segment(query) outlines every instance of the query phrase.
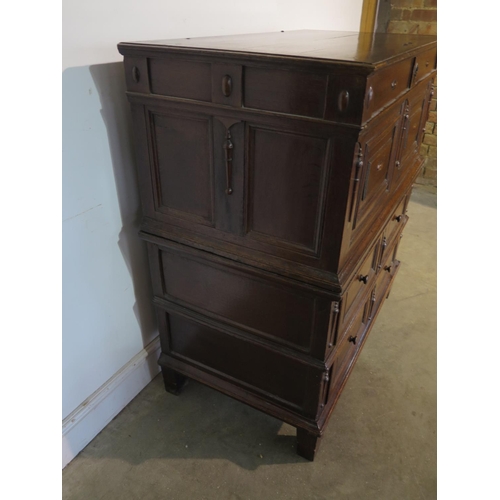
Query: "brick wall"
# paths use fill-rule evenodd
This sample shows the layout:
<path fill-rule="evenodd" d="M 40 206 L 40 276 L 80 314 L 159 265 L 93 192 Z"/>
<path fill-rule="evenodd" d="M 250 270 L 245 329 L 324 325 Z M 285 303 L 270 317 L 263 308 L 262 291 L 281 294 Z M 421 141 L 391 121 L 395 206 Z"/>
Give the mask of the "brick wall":
<path fill-rule="evenodd" d="M 389 33 L 403 33 L 427 35 L 437 35 L 437 0 L 391 0 L 391 5 L 387 23 L 385 30 Z M 421 154 L 426 158 L 423 171 L 417 182 L 424 184 L 437 186 L 437 79 L 436 81 L 434 97 L 431 103 L 429 119 L 426 125 L 423 143 L 421 147 Z"/>

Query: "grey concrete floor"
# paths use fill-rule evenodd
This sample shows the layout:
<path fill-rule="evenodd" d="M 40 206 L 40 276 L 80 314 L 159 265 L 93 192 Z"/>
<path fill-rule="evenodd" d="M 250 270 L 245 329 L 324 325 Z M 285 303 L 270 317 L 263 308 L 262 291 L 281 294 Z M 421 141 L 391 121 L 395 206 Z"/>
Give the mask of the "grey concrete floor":
<path fill-rule="evenodd" d="M 311 499 L 430 499 L 436 497 L 436 196 L 429 188 L 417 187 L 409 207 L 410 216 L 398 254 L 402 265 L 389 298 L 382 310 L 333 414 L 315 461 L 311 463 L 296 455 L 294 428 L 202 385 L 191 381 L 179 398 L 164 391 L 160 377 L 155 378 L 63 471 L 63 499 L 171 500 Z"/>

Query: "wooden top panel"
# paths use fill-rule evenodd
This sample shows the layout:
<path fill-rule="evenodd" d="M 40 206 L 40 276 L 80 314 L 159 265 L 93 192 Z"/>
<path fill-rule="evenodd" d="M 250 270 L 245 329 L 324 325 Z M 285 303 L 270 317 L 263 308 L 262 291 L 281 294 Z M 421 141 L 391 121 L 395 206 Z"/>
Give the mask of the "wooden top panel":
<path fill-rule="evenodd" d="M 436 44 L 436 36 L 430 36 L 376 33 L 365 33 L 338 31 L 304 30 L 227 36 L 206 37 L 124 43 L 119 44 L 119 49 L 122 54 L 130 48 L 153 48 L 157 50 L 163 48 L 168 51 L 211 52 L 230 52 L 271 56 L 326 60 L 338 62 L 357 63 L 361 65 L 378 66 L 384 63 L 402 58 L 408 53 Z"/>

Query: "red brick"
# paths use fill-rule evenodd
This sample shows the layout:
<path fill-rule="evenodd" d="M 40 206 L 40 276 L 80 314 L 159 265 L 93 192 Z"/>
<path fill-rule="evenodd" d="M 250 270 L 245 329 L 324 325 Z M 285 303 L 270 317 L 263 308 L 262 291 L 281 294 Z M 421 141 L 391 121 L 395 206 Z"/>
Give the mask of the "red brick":
<path fill-rule="evenodd" d="M 403 11 L 402 9 L 401 18 L 402 20 L 406 20 L 406 21 L 410 20 L 411 14 L 412 11 L 408 9 L 404 9 Z"/>
<path fill-rule="evenodd" d="M 437 137 L 431 134 L 425 134 L 423 141 L 424 143 L 432 146 L 437 146 Z"/>
<path fill-rule="evenodd" d="M 398 21 L 402 19 L 402 17 L 403 9 L 397 8 L 392 8 L 390 12 L 390 20 Z"/>
<path fill-rule="evenodd" d="M 433 158 L 437 158 L 437 147 L 431 146 L 429 146 L 428 155 L 429 157 Z"/>
<path fill-rule="evenodd" d="M 437 180 L 437 170 L 432 170 L 425 168 L 424 173 L 424 178 L 433 180 Z"/>
<path fill-rule="evenodd" d="M 387 31 L 388 33 L 411 34 L 417 33 L 419 26 L 419 24 L 406 21 L 390 21 Z"/>
<path fill-rule="evenodd" d="M 437 111 L 431 111 L 429 114 L 428 122 L 429 121 L 435 123 L 437 123 Z"/>
<path fill-rule="evenodd" d="M 425 133 L 428 134 L 432 134 L 434 130 L 435 124 L 430 122 L 427 122 L 425 126 Z"/>
<path fill-rule="evenodd" d="M 416 9 L 411 12 L 411 20 L 414 21 L 437 22 L 437 10 L 432 10 Z"/>
<path fill-rule="evenodd" d="M 437 170 L 437 158 L 433 157 L 427 157 L 426 160 L 425 165 L 425 169 L 428 170 Z"/>
<path fill-rule="evenodd" d="M 393 9 L 394 8 L 399 8 L 403 7 L 410 8 L 415 8 L 414 2 L 415 3 L 423 3 L 423 1 L 421 0 L 392 0 L 391 4 Z"/>
<path fill-rule="evenodd" d="M 437 33 L 437 23 L 433 22 L 423 22 L 423 21 L 418 23 L 418 34 L 421 35 L 436 35 Z"/>
<path fill-rule="evenodd" d="M 433 8 L 437 8 L 437 0 L 424 0 L 423 4 L 424 4 L 425 7 Z"/>

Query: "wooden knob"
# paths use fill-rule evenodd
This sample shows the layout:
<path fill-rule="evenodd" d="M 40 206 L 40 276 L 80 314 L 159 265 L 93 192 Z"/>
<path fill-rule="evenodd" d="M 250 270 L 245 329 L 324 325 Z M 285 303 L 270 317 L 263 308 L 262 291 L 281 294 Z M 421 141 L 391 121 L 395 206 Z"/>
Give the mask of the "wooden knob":
<path fill-rule="evenodd" d="M 359 281 L 365 283 L 363 284 L 367 284 L 368 280 L 368 275 L 360 275 L 358 278 Z"/>

